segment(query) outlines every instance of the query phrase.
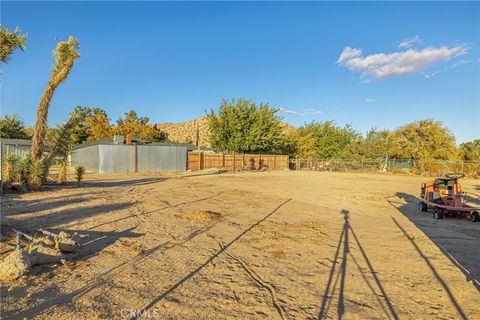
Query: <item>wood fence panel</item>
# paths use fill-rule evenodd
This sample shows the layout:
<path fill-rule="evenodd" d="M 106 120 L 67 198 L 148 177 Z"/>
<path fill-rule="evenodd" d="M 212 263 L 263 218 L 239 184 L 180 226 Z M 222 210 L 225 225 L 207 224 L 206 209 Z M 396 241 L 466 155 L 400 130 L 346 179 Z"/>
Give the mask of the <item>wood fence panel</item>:
<path fill-rule="evenodd" d="M 219 168 L 224 168 L 228 171 L 251 170 L 258 170 L 262 168 L 266 168 L 270 170 L 284 170 L 289 168 L 289 157 L 285 155 L 274 155 L 252 154 L 242 154 L 234 153 L 230 154 L 224 153 L 206 153 L 188 152 L 187 162 L 188 170 L 198 170 L 200 165 L 200 169 Z M 199 164 L 199 158 L 201 159 Z"/>

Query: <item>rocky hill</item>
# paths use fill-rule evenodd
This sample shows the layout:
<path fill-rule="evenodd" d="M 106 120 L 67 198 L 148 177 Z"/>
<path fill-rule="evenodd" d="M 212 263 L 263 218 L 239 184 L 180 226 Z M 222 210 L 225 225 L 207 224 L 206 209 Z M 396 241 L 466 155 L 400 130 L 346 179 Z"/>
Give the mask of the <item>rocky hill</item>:
<path fill-rule="evenodd" d="M 164 131 L 168 134 L 168 140 L 177 142 L 196 143 L 196 138 L 197 126 L 199 129 L 200 145 L 208 147 L 210 146 L 210 132 L 208 123 L 208 119 L 206 115 L 200 117 L 193 120 L 188 121 L 179 123 L 161 123 L 157 124 L 158 128 Z"/>
<path fill-rule="evenodd" d="M 200 141 L 201 146 L 210 147 L 210 132 L 208 122 L 208 117 L 209 116 L 205 115 L 200 117 L 193 120 L 188 121 L 179 123 L 161 123 L 157 124 L 158 128 L 164 131 L 168 134 L 168 140 L 170 141 L 186 143 L 196 143 L 196 139 L 197 125 L 199 129 L 199 133 Z M 288 132 L 295 128 L 287 123 L 283 122 L 284 132 Z"/>

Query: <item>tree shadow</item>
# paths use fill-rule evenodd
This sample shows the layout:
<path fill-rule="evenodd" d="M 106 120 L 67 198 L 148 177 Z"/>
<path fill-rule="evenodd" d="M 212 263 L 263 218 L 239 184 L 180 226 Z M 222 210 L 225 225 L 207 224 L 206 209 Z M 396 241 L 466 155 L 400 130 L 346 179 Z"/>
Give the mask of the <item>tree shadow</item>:
<path fill-rule="evenodd" d="M 13 233 L 12 229 L 15 228 L 35 233 L 39 229 L 55 229 L 57 226 L 69 224 L 73 222 L 78 221 L 105 213 L 117 210 L 122 210 L 130 207 L 133 203 L 124 202 L 119 203 L 113 203 L 104 205 L 84 206 L 63 210 L 60 212 L 53 212 L 38 216 L 28 218 L 22 218 L 22 217 L 13 219 L 14 213 L 5 215 L 2 220 L 2 236 L 5 237 Z"/>
<path fill-rule="evenodd" d="M 339 281 L 340 283 L 338 290 L 337 311 L 337 318 L 342 319 L 345 312 L 345 300 L 344 295 L 346 284 L 346 278 L 348 257 L 351 258 L 355 266 L 361 274 L 363 279 L 372 293 L 387 319 L 398 319 L 396 312 L 373 267 L 365 251 L 353 229 L 349 221 L 349 211 L 344 209 L 340 212 L 344 217 L 344 222 L 342 230 L 336 249 L 325 290 L 323 296 L 317 319 L 322 319 L 329 318 L 328 313 L 331 305 L 334 299 L 336 289 Z M 354 243 L 361 252 L 361 256 L 367 265 L 370 274 L 373 278 L 375 284 L 372 284 L 361 267 L 358 261 L 350 250 L 350 242 L 349 237 L 350 233 L 353 237 Z M 341 264 L 337 271 L 337 265 L 341 259 Z M 341 257 L 340 253 L 343 246 Z M 383 300 L 378 297 L 382 296 Z"/>
<path fill-rule="evenodd" d="M 111 181 L 104 179 L 96 181 L 94 180 L 84 181 L 84 188 L 93 187 L 107 187 L 130 186 L 135 186 L 146 185 L 155 183 L 162 182 L 169 179 L 168 177 L 161 176 L 159 177 L 153 177 L 136 179 L 120 180 L 111 180 Z"/>
<path fill-rule="evenodd" d="M 57 284 L 55 283 L 39 291 L 34 292 L 29 299 L 29 303 L 34 305 L 24 310 L 3 311 L 2 314 L 8 319 L 21 319 L 32 318 L 45 310 L 56 305 L 69 303 L 75 298 L 79 298 L 98 286 L 104 279 L 107 276 L 127 263 L 124 261 L 107 270 L 96 276 L 94 280 L 88 282 L 82 287 L 67 294 L 63 294 Z M 74 253 L 66 254 L 67 260 L 71 260 L 76 262 L 80 260 L 86 260 L 91 257 L 98 254 L 121 238 L 135 238 L 144 236 L 144 234 L 134 232 L 135 227 L 118 232 L 114 231 L 105 232 L 99 231 L 88 231 L 49 229 L 56 234 L 60 231 L 65 231 L 70 234 L 77 232 L 81 238 L 80 242 L 82 246 Z M 36 301 L 41 301 L 39 304 L 35 305 Z"/>
<path fill-rule="evenodd" d="M 431 240 L 441 251 L 465 276 L 467 281 L 471 281 L 474 286 L 480 291 L 480 257 L 478 254 L 478 243 L 480 236 L 478 229 L 478 223 L 473 223 L 463 218 L 448 218 L 438 221 L 434 220 L 430 212 L 420 212 L 418 208 L 418 198 L 412 195 L 398 191 L 394 196 L 386 197 L 387 202 L 405 216 Z M 451 246 L 455 241 L 470 242 L 470 245 L 463 244 Z M 395 201 L 395 198 L 403 201 Z"/>
<path fill-rule="evenodd" d="M 54 209 L 65 206 L 71 204 L 79 203 L 91 200 L 91 197 L 87 198 L 80 195 L 75 195 L 75 197 L 69 198 L 63 197 L 59 197 L 55 199 L 26 200 L 14 200 L 13 203 L 4 206 L 6 212 L 3 213 L 4 216 L 18 216 L 24 214 L 30 213 L 33 211 L 37 212 Z M 16 210 L 18 208 L 21 210 Z"/>
<path fill-rule="evenodd" d="M 217 223 L 213 223 L 195 230 L 185 236 L 183 240 L 174 243 L 167 241 L 156 245 L 116 264 L 110 268 L 98 274 L 93 278 L 86 281 L 85 285 L 68 293 L 62 293 L 62 290 L 54 283 L 38 292 L 31 295 L 30 300 L 34 306 L 25 310 L 21 310 L 4 312 L 6 318 L 22 319 L 35 317 L 55 305 L 66 304 L 80 298 L 96 288 L 107 282 L 109 278 L 122 272 L 129 266 L 138 267 L 149 257 L 158 251 L 170 249 L 188 242 L 210 230 Z M 82 238 L 82 247 L 71 258 L 81 260 L 87 260 L 93 256 L 99 254 L 103 250 L 114 243 L 121 238 L 134 238 L 143 236 L 143 234 L 133 232 L 135 227 L 119 232 L 81 231 L 77 231 Z M 35 306 L 35 301 L 41 302 Z M 69 230 L 70 233 L 76 230 Z"/>
<path fill-rule="evenodd" d="M 88 230 L 91 230 L 99 227 L 117 222 L 126 220 L 158 212 L 168 209 L 175 208 L 179 206 L 196 203 L 199 202 L 208 200 L 218 196 L 225 192 L 226 191 L 222 191 L 215 194 L 202 198 L 190 201 L 181 202 L 173 205 L 168 202 L 166 202 L 167 205 L 158 209 L 140 213 L 138 214 L 131 214 L 127 216 L 108 221 L 101 223 L 89 228 Z M 69 225 L 72 226 L 74 225 Z"/>

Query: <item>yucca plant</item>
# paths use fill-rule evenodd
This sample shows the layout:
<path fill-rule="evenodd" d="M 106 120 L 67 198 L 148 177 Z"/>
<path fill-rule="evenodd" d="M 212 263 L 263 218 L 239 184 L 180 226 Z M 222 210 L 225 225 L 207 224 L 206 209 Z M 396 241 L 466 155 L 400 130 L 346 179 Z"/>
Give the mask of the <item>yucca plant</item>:
<path fill-rule="evenodd" d="M 75 172 L 77 184 L 78 187 L 82 186 L 82 182 L 85 172 L 85 168 L 82 166 L 80 166 L 75 168 Z"/>
<path fill-rule="evenodd" d="M 22 157 L 21 157 L 17 163 L 16 170 L 16 178 L 17 182 L 21 184 L 25 190 L 28 186 L 29 175 L 30 169 L 32 162 L 32 158 L 31 154 L 26 154 Z"/>
<path fill-rule="evenodd" d="M 13 182 L 17 180 L 17 170 L 16 172 L 17 165 L 19 161 L 19 156 L 15 154 L 11 153 L 10 154 L 6 154 L 4 158 L 4 164 L 2 170 L 2 178 L 4 186 L 5 189 L 9 189 L 11 187 L 12 183 Z"/>
<path fill-rule="evenodd" d="M 31 160 L 28 175 L 28 188 L 31 190 L 39 190 L 44 180 L 45 168 L 44 160 L 42 159 L 38 159 L 40 160 Z"/>

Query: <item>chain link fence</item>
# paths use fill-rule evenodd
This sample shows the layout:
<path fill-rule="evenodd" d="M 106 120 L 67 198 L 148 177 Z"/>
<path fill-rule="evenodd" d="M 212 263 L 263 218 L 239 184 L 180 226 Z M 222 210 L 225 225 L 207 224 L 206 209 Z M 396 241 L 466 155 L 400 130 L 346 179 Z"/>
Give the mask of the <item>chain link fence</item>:
<path fill-rule="evenodd" d="M 448 160 L 438 160 L 434 159 L 426 160 L 394 159 L 387 158 L 379 159 L 362 159 L 356 160 L 334 159 L 306 159 L 292 158 L 290 161 L 290 170 L 297 170 L 332 171 L 349 171 L 372 172 L 410 173 L 419 175 L 436 176 L 451 172 L 462 173 L 471 178 L 480 178 L 480 161 Z"/>

